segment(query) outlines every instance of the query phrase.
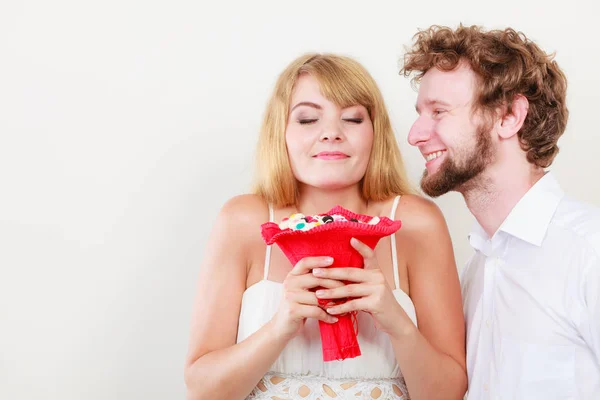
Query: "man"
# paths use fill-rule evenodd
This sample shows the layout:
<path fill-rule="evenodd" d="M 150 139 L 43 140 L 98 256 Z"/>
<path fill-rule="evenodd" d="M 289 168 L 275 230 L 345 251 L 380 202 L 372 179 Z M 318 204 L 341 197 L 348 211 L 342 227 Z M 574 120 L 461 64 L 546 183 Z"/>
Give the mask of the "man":
<path fill-rule="evenodd" d="M 467 367 L 469 379 L 469 399 L 600 399 L 600 210 L 566 197 L 552 174 L 546 171 L 558 152 L 557 142 L 565 129 L 568 117 L 565 101 L 567 84 L 565 76 L 555 61 L 524 35 L 511 29 L 491 31 L 461 25 L 456 29 L 434 26 L 417 34 L 413 46 L 407 51 L 401 73 L 408 77 L 414 73 L 419 90 L 416 108 L 419 115 L 408 135 L 409 143 L 419 149 L 427 161 L 421 184 L 423 191 L 433 197 L 452 191 L 460 192 L 477 221 L 469 239 L 475 253 L 464 270 L 461 280 L 467 331 Z"/>

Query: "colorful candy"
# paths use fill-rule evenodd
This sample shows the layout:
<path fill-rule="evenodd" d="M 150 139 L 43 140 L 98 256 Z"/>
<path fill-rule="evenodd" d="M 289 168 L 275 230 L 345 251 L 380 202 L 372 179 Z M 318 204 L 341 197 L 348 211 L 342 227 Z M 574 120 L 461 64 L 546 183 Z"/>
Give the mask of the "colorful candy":
<path fill-rule="evenodd" d="M 307 231 L 315 227 L 325 224 L 336 222 L 354 222 L 364 224 L 375 225 L 379 223 L 380 221 L 379 217 L 373 217 L 367 223 L 354 218 L 348 219 L 344 216 L 339 214 L 330 215 L 324 214 L 320 214 L 312 216 L 306 216 L 301 213 L 296 213 L 288 217 L 283 219 L 279 225 L 280 230 L 290 229 L 293 230 Z"/>

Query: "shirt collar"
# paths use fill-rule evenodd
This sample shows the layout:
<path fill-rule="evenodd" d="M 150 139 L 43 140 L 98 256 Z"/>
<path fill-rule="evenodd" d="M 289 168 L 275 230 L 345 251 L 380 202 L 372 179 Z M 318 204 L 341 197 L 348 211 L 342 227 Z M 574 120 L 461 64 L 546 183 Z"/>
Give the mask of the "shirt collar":
<path fill-rule="evenodd" d="M 537 246 L 541 246 L 552 218 L 560 202 L 564 196 L 562 189 L 552 174 L 548 171 L 539 181 L 535 183 L 514 207 L 511 211 L 498 230 Z M 491 246 L 487 234 L 476 220 L 474 226 L 469 236 L 469 240 L 472 246 L 485 254 L 492 250 L 486 248 Z"/>
<path fill-rule="evenodd" d="M 471 231 L 468 237 L 470 244 L 474 249 L 479 251 L 487 257 L 491 256 L 492 252 L 492 245 L 490 240 L 488 240 L 488 235 L 478 222 L 475 220 L 472 227 Z"/>

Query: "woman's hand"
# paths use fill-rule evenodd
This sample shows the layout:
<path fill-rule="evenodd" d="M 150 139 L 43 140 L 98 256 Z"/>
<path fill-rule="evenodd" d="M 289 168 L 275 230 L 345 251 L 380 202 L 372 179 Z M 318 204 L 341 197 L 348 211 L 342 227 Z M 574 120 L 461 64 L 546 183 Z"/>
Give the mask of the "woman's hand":
<path fill-rule="evenodd" d="M 330 300 L 349 298 L 345 303 L 327 308 L 327 312 L 332 315 L 337 315 L 355 311 L 364 311 L 370 313 L 374 318 L 377 328 L 395 338 L 399 338 L 410 333 L 416 328 L 410 319 L 397 301 L 384 276 L 378 266 L 374 251 L 366 245 L 353 237 L 350 244 L 364 257 L 364 269 L 358 268 L 319 268 L 313 269 L 313 275 L 320 278 L 351 282 L 346 285 L 334 288 L 317 290 L 316 294 L 319 299 Z"/>
<path fill-rule="evenodd" d="M 311 272 L 314 268 L 326 267 L 332 264 L 333 260 L 329 257 L 306 257 L 299 261 L 289 273 L 283 283 L 284 292 L 282 301 L 278 310 L 272 320 L 276 330 L 277 334 L 289 340 L 297 335 L 307 318 L 314 318 L 329 323 L 333 323 L 337 321 L 337 317 L 327 314 L 318 304 L 318 300 L 313 289 L 319 287 L 330 289 L 338 288 L 344 285 L 343 283 L 338 281 L 314 276 Z"/>

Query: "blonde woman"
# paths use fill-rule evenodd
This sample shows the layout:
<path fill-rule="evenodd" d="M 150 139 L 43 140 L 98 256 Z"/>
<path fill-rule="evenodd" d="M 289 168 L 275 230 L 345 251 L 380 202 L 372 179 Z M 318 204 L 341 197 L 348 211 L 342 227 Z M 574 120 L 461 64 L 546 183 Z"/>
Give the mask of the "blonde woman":
<path fill-rule="evenodd" d="M 459 284 L 451 242 L 442 213 L 433 203 L 411 192 L 381 93 L 369 73 L 358 62 L 342 56 L 306 54 L 293 61 L 279 77 L 265 115 L 259 140 L 256 192 L 229 200 L 219 213 L 202 263 L 185 371 L 188 399 L 304 399 L 353 398 L 409 399 L 462 399 L 466 388 L 464 323 Z M 300 212 L 306 215 L 320 214 L 338 204 L 356 213 L 400 219 L 404 225 L 396 234 L 381 240 L 373 252 L 359 241 L 351 243 L 364 257 L 366 269 L 326 268 L 331 262 L 327 257 L 305 258 L 293 266 L 276 246 L 266 247 L 260 235 L 260 224 Z M 323 363 L 318 321 L 336 322 L 336 315 L 358 310 L 360 357 Z M 333 299 L 351 296 L 357 299 L 326 310 L 318 306 L 318 299 Z"/>

